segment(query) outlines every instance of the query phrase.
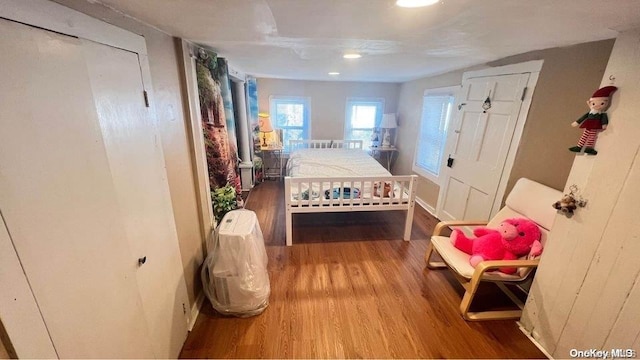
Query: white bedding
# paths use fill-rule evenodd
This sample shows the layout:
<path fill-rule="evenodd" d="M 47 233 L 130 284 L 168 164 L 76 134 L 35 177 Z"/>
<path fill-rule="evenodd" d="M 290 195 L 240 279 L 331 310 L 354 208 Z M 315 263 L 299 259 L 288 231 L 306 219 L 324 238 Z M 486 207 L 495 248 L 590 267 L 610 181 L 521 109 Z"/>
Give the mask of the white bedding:
<path fill-rule="evenodd" d="M 293 177 L 315 178 L 356 177 L 362 176 L 373 177 L 387 177 L 392 176 L 386 169 L 366 152 L 360 149 L 299 149 L 292 153 L 287 163 L 287 175 Z M 312 184 L 311 196 L 309 196 L 309 185 L 300 183 L 300 191 L 296 186 L 291 191 L 292 199 L 317 200 L 321 197 L 327 199 L 332 196 L 339 197 L 341 195 L 328 195 L 335 189 L 340 193 L 340 183 L 318 182 Z M 355 181 L 353 187 L 357 188 L 359 193 L 353 198 L 372 199 L 379 199 L 379 196 L 374 196 L 373 185 L 371 181 L 363 183 Z M 394 184 L 394 190 L 389 197 L 397 199 L 404 193 L 403 199 L 408 196 L 398 184 Z M 351 182 L 344 182 L 344 188 L 352 188 Z M 298 192 L 304 193 L 300 198 Z M 378 194 L 383 190 L 379 189 Z M 325 195 L 326 190 L 330 191 Z"/>
<path fill-rule="evenodd" d="M 379 163 L 364 151 L 359 149 L 299 149 L 292 153 L 287 163 L 287 175 L 294 177 L 339 177 L 362 176 L 391 176 L 391 174 Z"/>

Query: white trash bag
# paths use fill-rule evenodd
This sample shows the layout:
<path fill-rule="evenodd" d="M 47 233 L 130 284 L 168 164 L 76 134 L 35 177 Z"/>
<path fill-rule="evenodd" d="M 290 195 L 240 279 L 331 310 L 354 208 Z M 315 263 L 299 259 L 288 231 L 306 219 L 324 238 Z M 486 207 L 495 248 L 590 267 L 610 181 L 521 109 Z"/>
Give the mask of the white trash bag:
<path fill-rule="evenodd" d="M 218 226 L 215 232 L 213 231 L 207 242 L 208 255 L 203 264 L 201 275 L 205 293 L 215 310 L 222 314 L 243 317 L 255 316 L 263 312 L 267 308 L 270 292 L 270 284 L 267 269 L 268 261 L 261 230 L 254 212 L 247 210 L 235 210 L 226 214 Z"/>

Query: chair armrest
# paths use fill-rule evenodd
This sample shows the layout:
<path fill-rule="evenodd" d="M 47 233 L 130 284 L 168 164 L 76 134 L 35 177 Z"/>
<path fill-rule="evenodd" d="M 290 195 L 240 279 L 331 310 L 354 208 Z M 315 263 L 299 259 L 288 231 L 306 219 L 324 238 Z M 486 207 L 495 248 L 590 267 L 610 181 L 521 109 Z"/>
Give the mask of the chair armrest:
<path fill-rule="evenodd" d="M 476 226 L 487 225 L 489 221 L 481 220 L 455 220 L 451 221 L 442 221 L 437 224 L 434 229 L 432 236 L 439 236 L 443 229 L 452 226 Z"/>
<path fill-rule="evenodd" d="M 533 268 L 537 267 L 539 263 L 539 259 L 534 259 L 530 260 L 497 260 L 483 261 L 479 263 L 475 269 L 471 282 L 473 287 L 481 280 L 484 273 L 490 270 L 497 269 L 505 267 L 514 267 L 519 268 L 523 267 L 528 268 Z"/>

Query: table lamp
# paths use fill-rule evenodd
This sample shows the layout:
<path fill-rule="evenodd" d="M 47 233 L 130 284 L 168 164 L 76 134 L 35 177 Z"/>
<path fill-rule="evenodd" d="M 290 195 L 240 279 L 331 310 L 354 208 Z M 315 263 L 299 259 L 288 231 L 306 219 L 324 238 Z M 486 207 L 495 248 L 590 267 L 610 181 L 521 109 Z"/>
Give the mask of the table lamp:
<path fill-rule="evenodd" d="M 269 133 L 274 131 L 274 130 L 271 123 L 269 115 L 265 113 L 259 113 L 259 129 L 262 134 L 262 141 L 261 147 L 265 148 L 268 146 L 266 140 L 266 133 Z"/>
<path fill-rule="evenodd" d="M 382 120 L 380 127 L 386 130 L 383 137 L 382 147 L 390 147 L 391 145 L 390 139 L 391 135 L 388 129 L 393 129 L 397 128 L 396 114 L 391 113 L 389 114 L 384 114 Z"/>

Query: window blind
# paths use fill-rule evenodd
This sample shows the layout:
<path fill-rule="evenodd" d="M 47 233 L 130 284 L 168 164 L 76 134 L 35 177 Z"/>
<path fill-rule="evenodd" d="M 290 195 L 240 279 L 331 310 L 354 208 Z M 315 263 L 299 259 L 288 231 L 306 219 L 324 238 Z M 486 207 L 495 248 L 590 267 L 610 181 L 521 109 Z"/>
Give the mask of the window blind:
<path fill-rule="evenodd" d="M 451 95 L 425 95 L 423 101 L 422 115 L 416 155 L 415 166 L 437 177 L 440 171 L 440 165 L 442 160 L 443 150 L 446 139 L 447 128 L 454 99 Z"/>

